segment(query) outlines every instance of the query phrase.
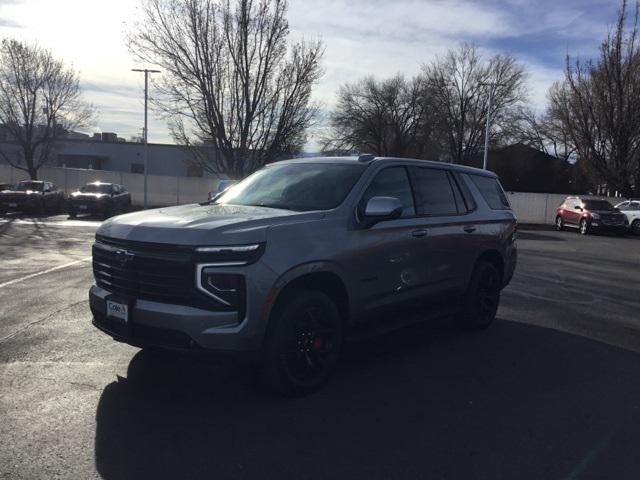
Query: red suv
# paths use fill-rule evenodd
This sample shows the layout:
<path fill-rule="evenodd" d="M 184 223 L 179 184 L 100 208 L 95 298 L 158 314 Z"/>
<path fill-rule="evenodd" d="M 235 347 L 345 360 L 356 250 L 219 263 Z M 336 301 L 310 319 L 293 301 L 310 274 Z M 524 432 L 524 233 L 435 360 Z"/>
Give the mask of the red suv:
<path fill-rule="evenodd" d="M 571 196 L 566 198 L 562 205 L 557 208 L 557 213 L 555 222 L 557 230 L 561 230 L 566 227 L 577 228 L 581 234 L 585 235 L 594 231 L 605 231 L 622 235 L 628 232 L 629 225 L 626 216 L 614 207 L 607 200 L 579 197 L 575 196 Z"/>

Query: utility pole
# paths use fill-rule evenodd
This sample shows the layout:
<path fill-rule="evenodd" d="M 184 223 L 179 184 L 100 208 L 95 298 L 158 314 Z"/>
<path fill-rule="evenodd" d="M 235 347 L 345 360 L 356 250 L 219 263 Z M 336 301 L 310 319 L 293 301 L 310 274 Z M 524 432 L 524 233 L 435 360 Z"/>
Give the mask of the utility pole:
<path fill-rule="evenodd" d="M 487 170 L 488 156 L 489 141 L 490 127 L 490 121 L 491 111 L 494 93 L 496 87 L 502 87 L 506 84 L 499 83 L 493 82 L 495 83 L 481 83 L 478 85 L 485 86 L 489 86 L 490 88 L 486 123 L 485 140 L 484 152 L 483 167 L 484 170 Z"/>
<path fill-rule="evenodd" d="M 143 144 L 144 181 L 144 209 L 147 209 L 147 198 L 148 184 L 147 180 L 148 170 L 148 79 L 150 73 L 160 73 L 160 70 L 142 69 L 131 69 L 135 72 L 144 72 L 145 79 L 144 102 L 144 121 Z"/>

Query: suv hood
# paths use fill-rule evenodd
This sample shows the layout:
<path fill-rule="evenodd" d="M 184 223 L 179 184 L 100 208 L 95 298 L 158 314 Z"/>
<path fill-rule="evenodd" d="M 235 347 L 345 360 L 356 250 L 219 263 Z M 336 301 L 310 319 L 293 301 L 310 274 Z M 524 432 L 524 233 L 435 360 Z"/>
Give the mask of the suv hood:
<path fill-rule="evenodd" d="M 600 215 L 609 216 L 621 216 L 624 214 L 623 213 L 618 211 L 604 210 L 590 210 L 591 213 L 595 213 Z"/>
<path fill-rule="evenodd" d="M 266 227 L 283 223 L 304 222 L 321 218 L 325 215 L 321 212 L 300 212 L 262 207 L 227 205 L 204 205 L 195 204 L 137 212 L 118 216 L 104 222 L 96 234 L 116 239 L 180 245 L 220 245 L 243 244 L 266 241 Z"/>

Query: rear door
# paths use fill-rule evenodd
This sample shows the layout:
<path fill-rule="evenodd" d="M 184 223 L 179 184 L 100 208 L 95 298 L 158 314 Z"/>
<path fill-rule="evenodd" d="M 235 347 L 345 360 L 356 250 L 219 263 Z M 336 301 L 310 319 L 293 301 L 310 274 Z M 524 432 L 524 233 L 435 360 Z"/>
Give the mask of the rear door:
<path fill-rule="evenodd" d="M 442 296 L 459 294 L 465 287 L 468 266 L 473 264 L 476 251 L 471 240 L 476 228 L 468 214 L 470 210 L 466 204 L 454 175 L 446 169 L 426 167 L 411 167 L 412 181 L 415 189 L 419 227 L 425 230 L 426 234 L 419 242 L 421 262 L 425 270 L 424 274 L 425 282 L 424 291 L 426 296 Z"/>

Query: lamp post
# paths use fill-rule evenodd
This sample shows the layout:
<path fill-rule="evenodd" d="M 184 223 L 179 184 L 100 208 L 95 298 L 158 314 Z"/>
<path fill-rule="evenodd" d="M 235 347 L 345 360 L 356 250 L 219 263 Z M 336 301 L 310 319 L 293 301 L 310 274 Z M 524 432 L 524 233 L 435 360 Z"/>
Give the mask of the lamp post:
<path fill-rule="evenodd" d="M 144 175 L 144 209 L 147 209 L 147 189 L 148 184 L 147 180 L 148 170 L 148 150 L 147 146 L 148 142 L 148 79 L 150 73 L 160 73 L 160 70 L 142 69 L 131 69 L 135 72 L 144 72 L 145 81 L 144 100 L 144 121 L 143 144 L 143 153 Z"/>
<path fill-rule="evenodd" d="M 489 86 L 490 88 L 486 123 L 485 140 L 484 152 L 483 167 L 484 170 L 487 170 L 489 141 L 491 109 L 495 90 L 496 87 L 502 87 L 506 85 L 502 83 L 492 82 L 494 83 L 480 83 L 481 86 Z"/>

